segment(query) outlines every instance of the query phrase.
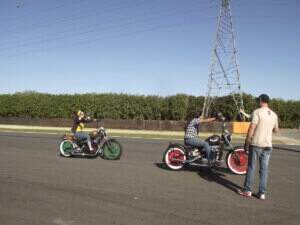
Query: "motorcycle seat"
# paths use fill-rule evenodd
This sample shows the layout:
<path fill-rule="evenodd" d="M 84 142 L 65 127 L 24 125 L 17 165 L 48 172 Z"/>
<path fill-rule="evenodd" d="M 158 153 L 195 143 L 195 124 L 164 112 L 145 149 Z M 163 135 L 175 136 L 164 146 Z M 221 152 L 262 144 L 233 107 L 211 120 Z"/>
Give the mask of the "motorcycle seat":
<path fill-rule="evenodd" d="M 186 149 L 191 149 L 195 147 L 193 145 L 185 144 Z"/>
<path fill-rule="evenodd" d="M 78 138 L 74 136 L 72 137 L 73 141 L 78 141 Z"/>
<path fill-rule="evenodd" d="M 64 139 L 71 140 L 69 141 L 74 141 L 78 139 L 72 134 L 65 134 L 64 137 Z"/>

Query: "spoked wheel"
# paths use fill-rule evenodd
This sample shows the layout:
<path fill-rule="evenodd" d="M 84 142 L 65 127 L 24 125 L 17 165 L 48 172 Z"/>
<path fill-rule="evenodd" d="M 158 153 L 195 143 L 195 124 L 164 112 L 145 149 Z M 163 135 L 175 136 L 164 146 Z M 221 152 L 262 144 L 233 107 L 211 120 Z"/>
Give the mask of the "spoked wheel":
<path fill-rule="evenodd" d="M 174 170 L 179 170 L 183 168 L 184 166 L 184 162 L 186 159 L 185 151 L 181 149 L 178 147 L 173 147 L 167 149 L 164 154 L 163 160 L 169 169 Z"/>
<path fill-rule="evenodd" d="M 61 142 L 59 150 L 60 150 L 60 154 L 65 157 L 69 157 L 73 154 L 71 153 L 73 149 L 73 143 L 69 140 L 65 140 Z"/>
<path fill-rule="evenodd" d="M 116 160 L 120 159 L 120 158 L 122 154 L 122 147 L 120 143 L 117 140 L 113 139 L 109 139 L 103 146 L 103 157 L 108 160 Z"/>
<path fill-rule="evenodd" d="M 240 148 L 237 148 L 227 154 L 226 161 L 228 167 L 232 173 L 239 175 L 243 175 L 247 173 L 248 163 L 248 155 L 242 147 L 238 147 Z"/>

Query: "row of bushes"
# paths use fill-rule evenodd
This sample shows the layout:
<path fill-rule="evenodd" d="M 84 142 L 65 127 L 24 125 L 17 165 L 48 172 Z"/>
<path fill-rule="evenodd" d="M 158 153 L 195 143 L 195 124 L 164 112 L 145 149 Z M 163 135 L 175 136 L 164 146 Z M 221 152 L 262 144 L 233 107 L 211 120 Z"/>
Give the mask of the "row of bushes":
<path fill-rule="evenodd" d="M 70 118 L 79 109 L 89 113 L 93 116 L 99 118 L 122 119 L 166 120 L 186 120 L 197 111 L 201 111 L 205 97 L 197 97 L 180 94 L 166 97 L 119 94 L 83 94 L 67 95 L 63 94 L 59 95 L 46 94 L 31 92 L 23 92 L 21 93 L 0 95 L 0 116 L 5 117 L 22 117 L 45 118 Z M 300 122 L 300 101 L 286 101 L 279 99 L 273 99 L 270 106 L 278 113 L 282 127 L 296 127 Z M 226 96 L 217 99 L 214 105 L 214 111 L 221 111 L 228 118 L 235 120 L 239 118 L 231 96 Z M 244 102 L 246 110 L 250 112 L 256 107 L 255 98 L 249 94 L 244 94 Z"/>

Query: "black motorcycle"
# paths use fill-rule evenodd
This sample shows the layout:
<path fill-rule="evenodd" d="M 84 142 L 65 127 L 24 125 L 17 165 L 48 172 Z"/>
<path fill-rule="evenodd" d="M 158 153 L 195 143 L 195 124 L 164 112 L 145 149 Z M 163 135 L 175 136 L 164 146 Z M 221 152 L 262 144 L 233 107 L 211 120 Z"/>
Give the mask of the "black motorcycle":
<path fill-rule="evenodd" d="M 109 160 L 116 160 L 121 158 L 122 152 L 122 147 L 120 143 L 116 140 L 109 137 L 106 132 L 105 128 L 101 127 L 94 131 L 89 134 L 91 138 L 92 145 L 95 150 L 92 152 L 90 151 L 88 146 L 87 141 L 78 140 L 73 134 L 68 134 L 64 135 L 59 147 L 60 156 L 61 155 L 65 157 L 78 156 L 94 157 L 99 156 Z"/>
<path fill-rule="evenodd" d="M 210 145 L 212 152 L 213 158 L 209 164 L 214 167 L 219 166 L 223 160 L 224 151 L 227 151 L 226 160 L 227 167 L 229 168 L 232 173 L 240 175 L 246 174 L 247 169 L 248 165 L 248 154 L 245 152 L 244 147 L 235 147 L 231 144 L 232 138 L 231 133 L 227 130 L 227 126 L 224 117 L 219 112 L 218 118 L 222 123 L 222 131 L 221 135 L 215 135 L 208 137 L 205 141 Z M 206 157 L 205 152 L 198 148 L 193 146 L 178 144 L 180 143 L 170 143 L 168 147 L 165 151 L 163 155 L 163 161 L 168 168 L 172 170 L 179 170 L 183 168 L 188 165 L 209 167 L 208 161 Z"/>

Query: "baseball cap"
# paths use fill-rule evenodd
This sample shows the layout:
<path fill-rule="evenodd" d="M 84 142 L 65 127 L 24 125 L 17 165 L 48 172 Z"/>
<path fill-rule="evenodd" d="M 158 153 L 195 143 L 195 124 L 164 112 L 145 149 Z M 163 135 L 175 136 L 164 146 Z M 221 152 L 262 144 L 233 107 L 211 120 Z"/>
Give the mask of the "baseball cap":
<path fill-rule="evenodd" d="M 269 103 L 270 99 L 270 97 L 266 94 L 262 94 L 257 98 L 256 99 L 257 101 L 266 102 L 264 103 Z"/>

